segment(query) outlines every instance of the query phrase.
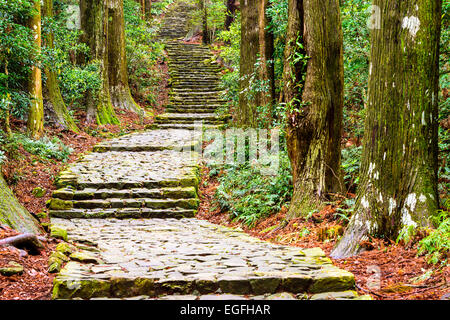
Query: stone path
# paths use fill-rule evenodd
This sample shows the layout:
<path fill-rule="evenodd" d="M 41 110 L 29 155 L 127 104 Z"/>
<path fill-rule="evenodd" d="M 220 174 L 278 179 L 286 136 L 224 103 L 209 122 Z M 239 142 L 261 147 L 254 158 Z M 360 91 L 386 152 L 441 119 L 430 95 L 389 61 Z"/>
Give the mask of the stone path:
<path fill-rule="evenodd" d="M 198 155 L 181 152 L 182 148 L 198 146 L 200 139 L 194 121 L 202 119 L 212 127 L 222 127 L 226 120 L 216 116 L 214 110 L 221 103 L 216 88 L 217 83 L 216 68 L 201 66 L 201 60 L 210 54 L 207 49 L 198 45 L 186 45 L 172 40 L 168 42 L 167 49 L 171 58 L 169 67 L 172 75 L 174 93 L 167 113 L 158 119 L 158 129 L 128 135 L 99 144 L 92 152 L 60 174 L 57 183 L 60 189 L 55 191 L 49 205 L 53 232 L 63 236 L 67 233 L 70 247 L 57 251 L 58 259 L 68 262 L 54 280 L 53 299 L 94 299 L 98 298 L 147 299 L 360 299 L 353 290 L 354 278 L 352 274 L 335 267 L 319 248 L 302 250 L 298 248 L 276 245 L 253 238 L 240 231 L 194 219 L 199 203 L 197 194 L 199 181 Z M 184 36 L 170 29 L 163 29 L 162 33 L 169 37 Z M 199 58 L 193 63 L 180 63 L 184 60 L 189 61 L 189 56 Z M 190 7 L 181 5 L 172 12 L 178 12 Z"/>

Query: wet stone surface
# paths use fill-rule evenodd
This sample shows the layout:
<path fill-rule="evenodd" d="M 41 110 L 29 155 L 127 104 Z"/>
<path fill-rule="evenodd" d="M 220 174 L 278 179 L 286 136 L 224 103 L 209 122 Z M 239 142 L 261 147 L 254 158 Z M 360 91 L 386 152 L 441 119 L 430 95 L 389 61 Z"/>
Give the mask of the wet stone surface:
<path fill-rule="evenodd" d="M 108 219 L 52 219 L 53 224 L 68 231 L 69 241 L 84 244 L 83 250 L 91 263 L 70 261 L 61 272 L 55 281 L 54 298 L 67 298 L 74 297 L 89 298 L 105 296 L 127 297 L 141 295 L 152 297 L 166 294 L 205 294 L 222 293 L 242 295 L 261 295 L 282 292 L 300 293 L 307 292 L 311 293 L 348 290 L 354 287 L 353 275 L 334 266 L 320 249 L 303 249 L 276 245 L 253 238 L 243 232 L 196 219 L 130 219 L 126 220 Z M 146 283 L 144 287 L 139 287 L 139 283 Z M 120 290 L 124 286 L 131 290 Z"/>
<path fill-rule="evenodd" d="M 171 150 L 164 150 L 153 152 L 119 152 L 113 151 L 101 153 L 92 153 L 85 156 L 82 160 L 71 166 L 69 171 L 76 176 L 77 185 L 94 187 L 104 185 L 120 184 L 122 182 L 129 184 L 133 183 L 137 186 L 152 182 L 179 181 L 196 175 L 197 168 L 195 154 L 191 155 Z"/>

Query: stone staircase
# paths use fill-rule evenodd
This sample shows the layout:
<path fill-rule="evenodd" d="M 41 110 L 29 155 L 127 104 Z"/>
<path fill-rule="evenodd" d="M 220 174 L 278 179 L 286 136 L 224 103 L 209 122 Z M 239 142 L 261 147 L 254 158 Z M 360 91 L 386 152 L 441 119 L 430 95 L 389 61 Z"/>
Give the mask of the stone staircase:
<path fill-rule="evenodd" d="M 65 239 L 69 244 L 58 249 L 50 259 L 51 265 L 65 265 L 54 278 L 53 299 L 184 299 L 188 300 L 281 299 L 360 299 L 354 290 L 355 280 L 353 274 L 335 267 L 320 248 L 304 249 L 272 244 L 251 237 L 240 230 L 220 226 L 194 218 L 198 206 L 199 154 L 184 150 L 198 150 L 201 144 L 201 132 L 193 129 L 200 123 L 212 128 L 222 128 L 228 117 L 219 117 L 215 111 L 224 102 L 219 98 L 218 79 L 218 67 L 210 62 L 211 54 L 206 47 L 174 41 L 173 38 L 182 37 L 190 6 L 178 1 L 167 16 L 161 35 L 172 40 L 167 41 L 172 89 L 171 99 L 166 113 L 158 117 L 156 129 L 132 134 L 100 143 L 93 151 L 61 172 L 56 182 L 58 187 L 48 204 L 51 221 L 51 234 Z"/>
<path fill-rule="evenodd" d="M 231 116 L 227 115 L 218 115 L 217 111 L 226 101 L 221 98 L 221 89 L 219 88 L 220 68 L 213 57 L 209 48 L 202 45 L 183 42 L 182 40 L 187 34 L 189 14 L 193 7 L 179 2 L 177 5 L 171 8 L 165 17 L 165 21 L 158 36 L 164 40 L 168 58 L 169 73 L 171 80 L 171 89 L 169 103 L 164 114 L 157 116 L 155 123 L 157 128 L 164 129 L 186 129 L 191 130 L 200 125 L 205 128 L 222 129 Z"/>
<path fill-rule="evenodd" d="M 166 48 L 169 59 L 169 71 L 171 79 L 172 91 L 171 89 L 169 104 L 166 109 L 166 113 L 158 116 L 155 122 L 158 128 L 170 128 L 193 129 L 197 126 L 201 125 L 206 128 L 218 129 L 223 128 L 230 116 L 225 114 L 221 116 L 217 114 L 217 109 L 226 102 L 220 96 L 219 79 L 220 68 L 214 60 L 208 47 L 195 44 L 189 44 L 178 41 L 167 41 Z"/>
<path fill-rule="evenodd" d="M 197 187 L 199 179 L 195 153 L 189 154 L 178 151 L 184 148 L 192 149 L 199 141 L 194 132 L 186 130 L 173 130 L 167 129 L 129 135 L 97 145 L 92 152 L 66 170 L 61 172 L 56 182 L 59 189 L 55 191 L 48 205 L 50 217 L 70 218 L 172 218 L 193 217 L 198 207 Z"/>

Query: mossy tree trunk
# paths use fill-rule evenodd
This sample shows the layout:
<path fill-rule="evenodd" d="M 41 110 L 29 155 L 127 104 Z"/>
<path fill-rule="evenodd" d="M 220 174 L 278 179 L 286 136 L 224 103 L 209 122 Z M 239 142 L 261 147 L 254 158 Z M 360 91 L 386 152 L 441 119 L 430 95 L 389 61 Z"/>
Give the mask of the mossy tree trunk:
<path fill-rule="evenodd" d="M 226 3 L 227 12 L 226 13 L 224 26 L 225 30 L 229 30 L 231 25 L 233 22 L 235 18 L 235 13 L 237 8 L 236 5 L 236 0 L 227 0 Z"/>
<path fill-rule="evenodd" d="M 80 0 L 81 26 L 83 33 L 82 40 L 89 46 L 91 59 L 97 62 L 99 66 L 99 70 L 101 81 L 101 86 L 97 95 L 92 94 L 92 92 L 88 92 L 86 97 L 87 113 L 87 121 L 91 122 L 95 119 L 99 125 L 110 124 L 118 124 L 119 120 L 117 118 L 110 98 L 109 87 L 108 64 L 108 29 L 107 0 Z"/>
<path fill-rule="evenodd" d="M 123 7 L 123 0 L 109 0 L 108 3 L 108 65 L 109 87 L 110 95 L 112 103 L 116 108 L 126 109 L 135 112 L 141 112 L 141 108 L 135 102 L 131 95 L 128 82 L 128 78 L 127 61 L 125 47 L 125 27 Z"/>
<path fill-rule="evenodd" d="M 211 41 L 209 31 L 208 25 L 208 21 L 207 0 L 199 0 L 199 2 L 198 2 L 202 18 L 202 40 L 203 44 L 210 44 Z"/>
<path fill-rule="evenodd" d="M 147 21 L 151 20 L 152 16 L 151 12 L 152 2 L 151 0 L 145 0 L 145 18 Z"/>
<path fill-rule="evenodd" d="M 284 94 L 288 107 L 287 146 L 293 170 L 294 193 L 287 217 L 291 218 L 308 214 L 311 210 L 320 208 L 324 201 L 329 199 L 330 194 L 340 192 L 342 188 L 340 168 L 341 151 L 340 142 L 343 112 L 343 38 L 338 0 L 307 0 L 303 1 L 291 0 L 289 4 L 289 14 L 293 15 L 289 24 L 285 74 L 284 78 L 285 90 Z M 299 58 L 299 54 L 306 54 L 309 60 Z M 297 43 L 303 43 L 303 48 Z"/>
<path fill-rule="evenodd" d="M 255 64 L 256 64 L 259 52 L 259 21 L 258 0 L 246 0 L 241 3 L 241 35 L 240 58 L 240 84 L 239 107 L 236 114 L 237 125 L 243 127 L 257 127 L 257 119 L 256 108 L 258 104 L 257 97 L 250 93 L 250 87 L 255 78 Z"/>
<path fill-rule="evenodd" d="M 146 0 L 139 0 L 140 6 L 140 11 L 141 17 L 144 21 L 145 20 L 146 12 Z"/>
<path fill-rule="evenodd" d="M 259 57 L 260 61 L 259 72 L 259 79 L 267 89 L 259 94 L 259 104 L 264 107 L 266 114 L 260 115 L 265 119 L 265 123 L 269 126 L 272 121 L 272 107 L 274 102 L 275 92 L 275 76 L 273 60 L 274 48 L 274 38 L 272 33 L 267 30 L 270 20 L 267 14 L 267 9 L 270 4 L 268 0 L 259 0 L 258 12 L 259 18 L 258 26 L 259 30 Z"/>
<path fill-rule="evenodd" d="M 61 95 L 56 72 L 47 67 L 44 70 L 47 79 L 45 85 L 44 92 L 47 101 L 47 105 L 50 110 L 51 116 L 56 123 L 65 129 L 67 129 L 76 132 L 80 132 L 72 117 L 69 113 Z M 44 0 L 43 5 L 43 15 L 51 19 L 53 17 L 53 0 Z M 54 36 L 50 31 L 45 38 L 46 46 L 50 49 L 54 49 Z"/>
<path fill-rule="evenodd" d="M 31 99 L 31 104 L 28 117 L 27 130 L 31 138 L 36 139 L 42 138 L 44 126 L 44 114 L 42 88 L 42 77 L 41 70 L 38 66 L 33 66 L 30 74 L 29 83 L 29 91 Z M 40 0 L 33 0 L 34 8 L 33 13 L 29 21 L 29 26 L 32 30 L 35 50 L 38 55 L 41 51 L 41 5 Z"/>
<path fill-rule="evenodd" d="M 17 200 L 14 195 L 9 188 L 1 173 L 0 174 L 0 224 L 4 224 L 7 225 L 13 229 L 23 233 L 27 233 L 42 234 L 43 231 L 39 224 L 31 215 Z"/>
<path fill-rule="evenodd" d="M 438 148 L 437 141 L 439 52 L 441 0 L 416 0 L 400 1 L 374 0 L 373 4 L 381 9 L 381 28 L 371 30 L 371 59 L 369 71 L 368 104 L 366 115 L 362 165 L 356 203 L 352 218 L 341 240 L 331 255 L 337 259 L 357 254 L 360 250 L 360 241 L 372 236 L 394 239 L 403 232 L 410 232 L 419 227 L 430 226 L 430 217 L 438 210 L 437 167 Z"/>
<path fill-rule="evenodd" d="M 240 84 L 239 107 L 236 114 L 236 119 L 238 126 L 245 127 L 257 127 L 258 121 L 257 108 L 262 107 L 267 110 L 266 114 L 260 115 L 259 119 L 264 119 L 268 125 L 271 121 L 271 107 L 273 102 L 275 90 L 274 83 L 274 74 L 273 63 L 267 62 L 273 58 L 273 36 L 266 28 L 269 22 L 266 12 L 269 0 L 248 0 L 241 3 L 241 35 L 240 58 Z"/>

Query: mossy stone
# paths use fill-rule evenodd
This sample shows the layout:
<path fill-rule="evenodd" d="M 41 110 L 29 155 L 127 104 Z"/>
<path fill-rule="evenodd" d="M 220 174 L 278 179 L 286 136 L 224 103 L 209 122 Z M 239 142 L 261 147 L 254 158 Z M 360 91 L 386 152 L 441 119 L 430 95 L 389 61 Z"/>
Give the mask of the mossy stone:
<path fill-rule="evenodd" d="M 44 197 L 47 192 L 48 191 L 40 187 L 37 187 L 32 190 L 33 197 L 34 195 L 36 198 L 40 198 Z"/>
<path fill-rule="evenodd" d="M 0 274 L 6 276 L 11 276 L 19 274 L 22 274 L 24 270 L 23 266 L 16 262 L 12 261 L 10 261 L 6 267 L 1 267 L 0 270 Z"/>
<path fill-rule="evenodd" d="M 62 242 L 56 246 L 56 251 L 68 256 L 69 255 L 74 251 L 72 247 L 69 244 Z"/>
<path fill-rule="evenodd" d="M 54 198 L 50 200 L 49 207 L 52 210 L 63 210 L 72 209 L 73 207 L 73 202 Z"/>
<path fill-rule="evenodd" d="M 63 239 L 61 240 L 67 241 L 68 239 L 68 235 L 66 230 L 59 227 L 53 226 L 53 225 L 49 228 L 51 229 L 50 236 L 57 239 Z"/>

